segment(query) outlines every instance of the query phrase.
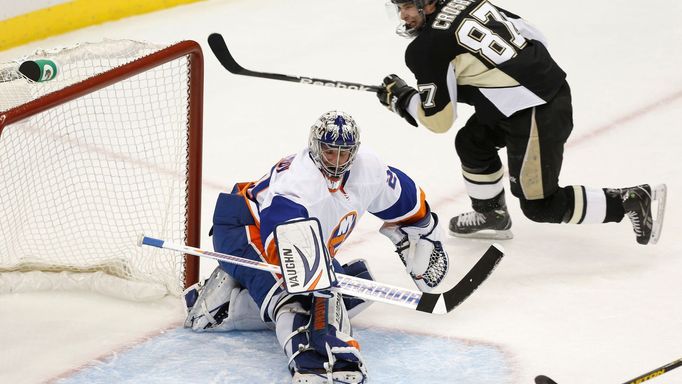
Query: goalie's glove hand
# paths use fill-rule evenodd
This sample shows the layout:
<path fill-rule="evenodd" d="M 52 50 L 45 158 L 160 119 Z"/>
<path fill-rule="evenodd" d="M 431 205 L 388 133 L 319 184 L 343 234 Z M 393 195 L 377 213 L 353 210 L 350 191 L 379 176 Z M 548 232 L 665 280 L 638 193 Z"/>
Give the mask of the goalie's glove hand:
<path fill-rule="evenodd" d="M 411 99 L 417 92 L 415 89 L 407 85 L 405 81 L 395 74 L 391 74 L 384 78 L 381 89 L 377 93 L 380 103 L 403 118 L 409 123 L 417 128 L 418 125 L 414 118 L 410 114 L 407 109 Z"/>
<path fill-rule="evenodd" d="M 430 292 L 442 282 L 449 270 L 449 257 L 442 245 L 442 230 L 438 223 L 438 216 L 431 211 L 431 221 L 425 226 L 400 226 L 385 224 L 381 227 L 380 232 L 391 240 L 396 247 L 396 251 L 418 288 L 424 292 Z"/>

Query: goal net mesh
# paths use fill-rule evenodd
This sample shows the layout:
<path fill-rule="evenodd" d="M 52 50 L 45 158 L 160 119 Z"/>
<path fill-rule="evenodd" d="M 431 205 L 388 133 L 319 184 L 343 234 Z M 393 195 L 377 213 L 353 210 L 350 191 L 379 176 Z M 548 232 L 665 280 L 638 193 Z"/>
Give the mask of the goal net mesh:
<path fill-rule="evenodd" d="M 191 155 L 188 143 L 189 93 L 189 58 L 182 57 L 7 125 L 0 133 L 0 290 L 19 291 L 22 285 L 45 286 L 51 290 L 63 283 L 44 283 L 31 277 L 36 271 L 42 275 L 67 275 L 66 280 L 109 294 L 143 300 L 167 294 L 179 295 L 183 288 L 185 268 L 183 256 L 162 250 L 137 246 L 137 238 L 144 234 L 178 242 L 186 242 L 188 159 Z M 8 111 L 161 50 L 166 47 L 131 41 L 105 41 L 50 51 L 41 51 L 15 62 L 0 64 L 0 111 Z M 33 82 L 17 74 L 17 67 L 23 60 L 49 59 L 58 66 L 56 78 L 43 82 Z M 92 283 L 86 274 L 95 274 Z M 113 285 L 119 280 L 123 286 Z"/>

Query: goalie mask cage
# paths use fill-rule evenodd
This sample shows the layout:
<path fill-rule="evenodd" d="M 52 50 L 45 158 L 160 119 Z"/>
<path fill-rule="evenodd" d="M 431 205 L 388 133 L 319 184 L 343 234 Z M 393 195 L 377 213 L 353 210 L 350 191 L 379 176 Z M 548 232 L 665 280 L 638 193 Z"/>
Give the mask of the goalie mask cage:
<path fill-rule="evenodd" d="M 124 40 L 108 40 L 56 50 L 41 51 L 15 62 L 0 64 L 0 230 L 0 293 L 42 289 L 84 289 L 134 300 L 153 300 L 169 294 L 180 295 L 183 288 L 198 280 L 198 257 L 176 256 L 170 251 L 160 251 L 136 245 L 140 234 L 149 233 L 199 247 L 200 221 L 203 61 L 201 49 L 197 42 L 187 41 L 168 46 Z M 33 82 L 16 72 L 22 61 L 43 59 L 52 60 L 58 67 L 56 78 L 43 82 Z"/>

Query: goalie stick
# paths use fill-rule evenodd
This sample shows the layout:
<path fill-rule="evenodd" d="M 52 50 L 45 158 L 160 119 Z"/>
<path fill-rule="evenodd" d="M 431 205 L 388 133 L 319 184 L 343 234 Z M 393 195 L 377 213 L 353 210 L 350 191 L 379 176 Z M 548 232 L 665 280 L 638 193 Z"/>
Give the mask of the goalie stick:
<path fill-rule="evenodd" d="M 338 285 L 334 289 L 343 294 L 357 297 L 363 299 L 391 304 L 428 313 L 443 314 L 450 312 L 474 292 L 483 281 L 490 275 L 504 255 L 502 247 L 493 243 L 469 272 L 451 289 L 441 294 L 420 292 L 382 283 L 341 274 L 336 274 Z M 182 244 L 177 244 L 159 239 L 143 236 L 138 241 L 139 246 L 145 245 L 226 262 L 246 267 L 274 273 L 281 274 L 281 270 L 279 266 L 222 253 L 200 249 Z"/>
<path fill-rule="evenodd" d="M 219 33 L 212 33 L 208 38 L 208 44 L 216 57 L 225 69 L 234 74 L 248 76 L 300 83 L 305 84 L 317 85 L 336 88 L 356 90 L 364 91 L 377 92 L 382 88 L 377 86 L 348 82 L 307 77 L 302 77 L 275 73 L 259 72 L 249 70 L 244 68 L 238 64 L 229 51 L 226 45 L 224 38 Z"/>
<path fill-rule="evenodd" d="M 669 371 L 678 367 L 682 366 L 682 358 L 643 374 L 635 378 L 628 380 L 623 384 L 638 384 L 656 377 L 660 376 Z M 544 375 L 540 375 L 535 378 L 535 384 L 557 384 L 554 380 Z"/>

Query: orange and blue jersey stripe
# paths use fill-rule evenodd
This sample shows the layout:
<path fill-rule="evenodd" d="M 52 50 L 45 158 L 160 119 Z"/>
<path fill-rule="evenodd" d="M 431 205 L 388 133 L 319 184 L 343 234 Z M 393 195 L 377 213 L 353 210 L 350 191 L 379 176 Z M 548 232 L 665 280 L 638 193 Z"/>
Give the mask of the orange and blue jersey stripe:
<path fill-rule="evenodd" d="M 393 167 L 388 168 L 394 173 L 400 183 L 401 191 L 399 198 L 391 207 L 379 212 L 371 212 L 377 217 L 385 221 L 401 225 L 409 225 L 424 219 L 430 211 L 425 198 L 425 193 L 415 184 L 413 180 L 404 173 L 398 169 Z"/>

